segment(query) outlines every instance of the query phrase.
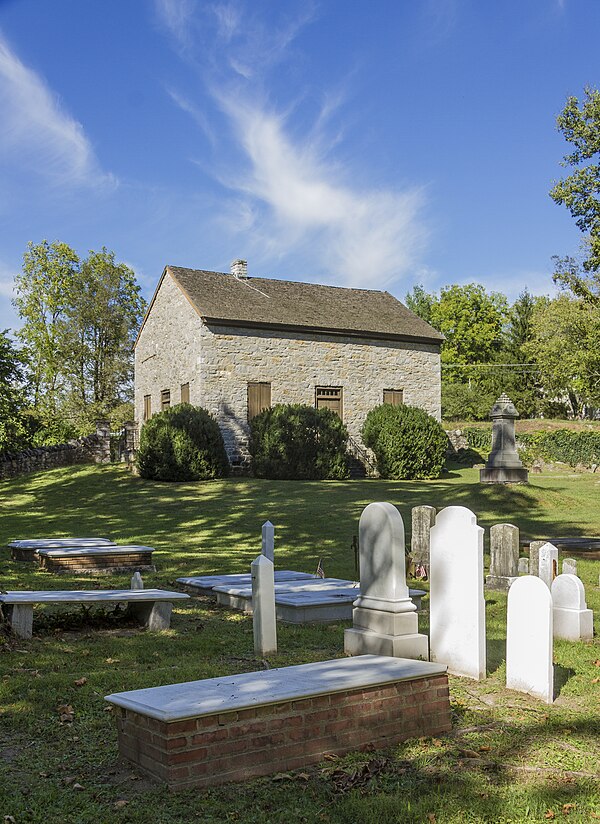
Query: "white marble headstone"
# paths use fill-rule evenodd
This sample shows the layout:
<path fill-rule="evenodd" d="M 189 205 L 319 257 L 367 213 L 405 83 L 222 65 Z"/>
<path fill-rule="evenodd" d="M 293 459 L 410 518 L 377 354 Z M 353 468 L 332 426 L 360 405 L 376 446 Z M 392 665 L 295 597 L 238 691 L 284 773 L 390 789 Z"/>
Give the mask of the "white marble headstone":
<path fill-rule="evenodd" d="M 467 508 L 460 506 L 450 506 L 440 511 L 431 530 L 430 563 L 430 661 L 447 664 L 450 673 L 478 679 L 486 678 L 486 644 L 483 560 L 483 528 L 477 525 L 476 516 Z"/>
<path fill-rule="evenodd" d="M 254 650 L 257 655 L 265 656 L 277 653 L 276 609 L 275 604 L 274 567 L 272 561 L 262 554 L 251 563 L 253 622 Z"/>
<path fill-rule="evenodd" d="M 561 574 L 555 578 L 550 589 L 553 603 L 554 637 L 569 640 L 591 640 L 593 636 L 593 611 L 587 608 L 583 583 L 577 576 L 570 574 Z"/>
<path fill-rule="evenodd" d="M 508 593 L 506 659 L 506 688 L 526 693 L 539 698 L 548 703 L 553 703 L 553 620 L 552 599 L 549 588 L 538 576 L 521 576 L 513 583 Z"/>
<path fill-rule="evenodd" d="M 548 542 L 539 548 L 539 567 L 538 576 L 550 588 L 554 579 L 558 574 L 558 549 L 552 544 Z"/>
<path fill-rule="evenodd" d="M 273 563 L 274 563 L 274 526 L 270 521 L 266 521 L 262 526 L 262 540 L 261 553 Z"/>

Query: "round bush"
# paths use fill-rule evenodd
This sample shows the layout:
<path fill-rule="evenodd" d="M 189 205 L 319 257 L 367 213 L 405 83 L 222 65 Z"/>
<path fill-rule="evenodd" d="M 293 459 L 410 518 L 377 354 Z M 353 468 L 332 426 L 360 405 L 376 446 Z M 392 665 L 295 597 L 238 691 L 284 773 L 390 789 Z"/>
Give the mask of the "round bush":
<path fill-rule="evenodd" d="M 142 478 L 165 481 L 191 481 L 212 479 L 222 477 L 228 474 L 229 466 L 221 433 L 216 422 L 206 410 L 187 404 L 179 404 L 155 415 L 145 423 L 141 431 L 139 449 L 137 456 L 137 465 Z"/>
<path fill-rule="evenodd" d="M 384 404 L 371 410 L 366 417 L 362 430 L 362 441 L 374 452 L 380 477 L 394 480 L 409 479 L 425 479 L 438 477 L 444 464 L 448 440 L 447 436 L 440 423 L 420 408 L 402 405 L 398 406 Z"/>
<path fill-rule="evenodd" d="M 348 435 L 346 428 L 338 416 L 333 411 L 299 405 L 277 405 L 262 412 L 252 419 L 250 448 L 254 474 L 258 477 L 273 479 L 305 479 L 309 480 L 330 479 L 343 479 L 349 476 L 346 450 Z"/>

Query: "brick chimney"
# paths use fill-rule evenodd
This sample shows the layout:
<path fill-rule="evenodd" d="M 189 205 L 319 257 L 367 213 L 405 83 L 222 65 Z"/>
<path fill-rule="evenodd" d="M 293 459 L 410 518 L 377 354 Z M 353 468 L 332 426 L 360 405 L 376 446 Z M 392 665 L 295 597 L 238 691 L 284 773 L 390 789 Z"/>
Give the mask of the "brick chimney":
<path fill-rule="evenodd" d="M 234 277 L 239 278 L 247 278 L 247 261 L 243 259 L 237 259 L 231 262 L 231 273 Z"/>

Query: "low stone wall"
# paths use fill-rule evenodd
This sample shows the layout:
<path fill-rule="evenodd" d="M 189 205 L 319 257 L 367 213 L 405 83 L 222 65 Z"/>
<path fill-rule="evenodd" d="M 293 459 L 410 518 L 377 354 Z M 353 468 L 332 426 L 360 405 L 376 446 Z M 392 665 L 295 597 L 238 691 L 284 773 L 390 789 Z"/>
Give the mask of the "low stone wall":
<path fill-rule="evenodd" d="M 98 461 L 99 451 L 102 445 L 100 438 L 95 434 L 59 445 L 39 447 L 28 449 L 18 453 L 5 453 L 0 455 L 0 479 L 5 479 L 33 472 L 52 469 L 79 463 L 92 462 Z"/>

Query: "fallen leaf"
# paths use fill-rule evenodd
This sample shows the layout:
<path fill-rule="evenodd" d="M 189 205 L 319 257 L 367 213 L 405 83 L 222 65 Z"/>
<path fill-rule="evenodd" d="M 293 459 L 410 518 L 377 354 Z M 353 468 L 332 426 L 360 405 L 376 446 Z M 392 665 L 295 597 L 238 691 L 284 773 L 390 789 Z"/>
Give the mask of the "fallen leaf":
<path fill-rule="evenodd" d="M 337 761 L 339 757 L 335 754 L 329 753 L 325 753 L 323 756 L 323 760 L 333 761 Z"/>
<path fill-rule="evenodd" d="M 8 824 L 16 824 L 16 819 L 11 815 L 5 815 L 3 819 Z"/>
<path fill-rule="evenodd" d="M 85 790 L 84 789 L 84 787 L 80 784 L 76 782 L 72 785 L 72 789 L 79 791 Z"/>
<path fill-rule="evenodd" d="M 431 813 L 430 812 L 427 816 L 427 820 L 432 824 L 436 824 L 436 818 L 435 814 Z"/>
<path fill-rule="evenodd" d="M 73 682 L 74 686 L 80 687 L 86 684 L 87 682 L 87 678 L 85 677 L 81 677 Z"/>
<path fill-rule="evenodd" d="M 115 800 L 114 805 L 113 804 L 114 809 L 121 809 L 128 805 L 128 801 L 124 799 L 120 799 L 116 801 Z"/>
<path fill-rule="evenodd" d="M 278 773 L 273 776 L 272 779 L 274 781 L 293 780 L 293 776 L 289 773 Z"/>
<path fill-rule="evenodd" d="M 591 680 L 591 683 L 595 684 L 600 682 L 600 677 L 599 679 L 598 677 Z"/>
<path fill-rule="evenodd" d="M 74 719 L 74 710 L 72 706 L 68 704 L 64 704 L 57 707 L 57 711 L 59 715 L 59 720 L 61 724 L 65 724 L 72 723 Z"/>
<path fill-rule="evenodd" d="M 562 813 L 563 815 L 567 815 L 575 809 L 576 809 L 576 803 L 564 803 L 562 809 Z"/>
<path fill-rule="evenodd" d="M 116 658 L 108 657 L 110 658 L 105 659 L 105 663 L 110 664 L 120 663 L 120 659 Z"/>
<path fill-rule="evenodd" d="M 595 659 L 597 660 L 593 661 L 593 665 L 597 667 L 600 667 L 600 659 Z"/>
<path fill-rule="evenodd" d="M 490 752 L 492 748 L 490 747 L 492 746 L 480 746 L 479 749 L 480 752 Z"/>
<path fill-rule="evenodd" d="M 458 750 L 461 757 L 468 758 L 480 759 L 481 757 L 479 753 L 473 750 L 465 749 Z"/>
<path fill-rule="evenodd" d="M 308 781 L 311 779 L 310 778 L 309 774 L 302 772 L 298 773 L 296 777 L 304 781 Z"/>
<path fill-rule="evenodd" d="M 555 818 L 555 814 L 553 810 L 551 809 L 549 809 L 546 813 L 544 817 L 546 818 L 544 819 L 553 819 Z"/>

